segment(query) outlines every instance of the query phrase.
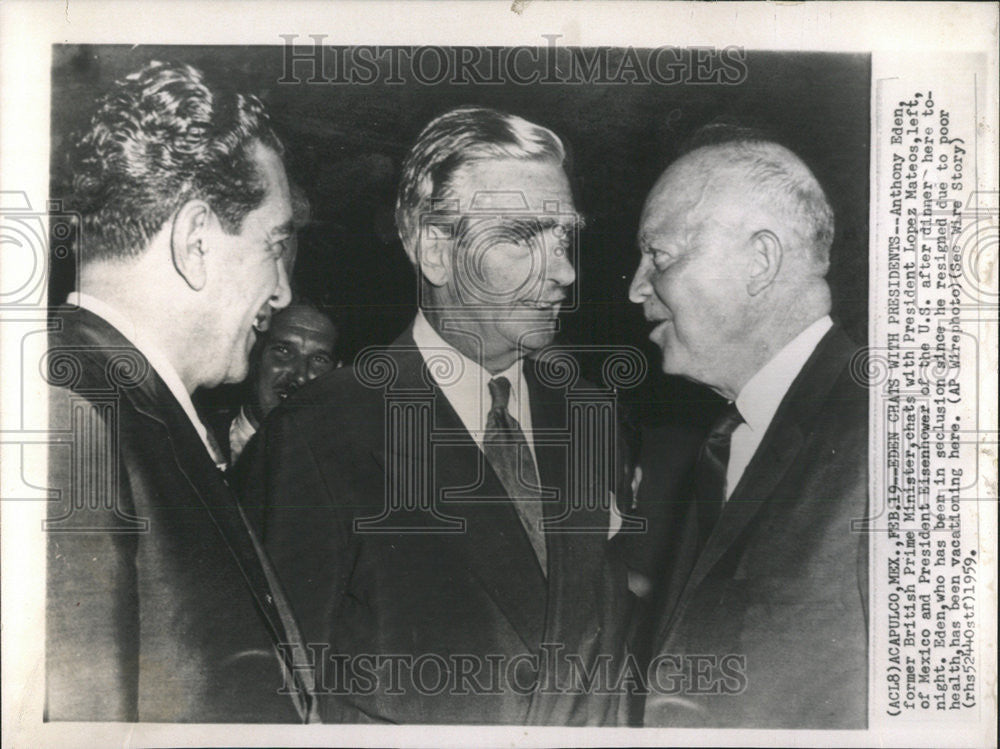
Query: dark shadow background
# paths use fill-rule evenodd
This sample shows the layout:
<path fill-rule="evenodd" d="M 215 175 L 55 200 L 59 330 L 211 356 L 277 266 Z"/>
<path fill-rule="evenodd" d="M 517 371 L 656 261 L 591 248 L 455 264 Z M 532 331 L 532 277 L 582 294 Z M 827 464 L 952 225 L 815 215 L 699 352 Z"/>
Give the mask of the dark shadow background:
<path fill-rule="evenodd" d="M 577 206 L 589 223 L 581 238 L 578 284 L 579 310 L 563 317 L 563 337 L 571 344 L 633 344 L 646 351 L 651 373 L 644 384 L 621 397 L 641 418 L 697 426 L 712 420 L 719 398 L 699 386 L 659 373 L 659 352 L 646 338 L 649 328 L 638 307 L 627 302 L 627 289 L 638 260 L 634 234 L 645 195 L 690 132 L 711 121 L 722 119 L 765 128 L 804 159 L 827 191 L 837 218 L 830 276 L 836 316 L 860 344 L 867 339 L 870 59 L 867 55 L 747 52 L 747 78 L 739 84 L 535 84 L 425 85 L 401 70 L 406 83 L 359 85 L 305 82 L 309 70 L 297 68 L 301 83 L 282 83 L 285 50 L 281 47 L 96 46 L 66 45 L 53 48 L 52 87 L 52 198 L 65 196 L 67 179 L 57 160 L 73 130 L 84 125 L 97 97 L 114 81 L 153 59 L 181 59 L 238 89 L 258 94 L 268 105 L 279 132 L 289 146 L 288 174 L 305 189 L 312 203 L 313 222 L 302 232 L 294 282 L 299 291 L 323 304 L 342 327 L 341 356 L 348 362 L 363 345 L 390 343 L 410 322 L 416 307 L 416 280 L 396 235 L 392 214 L 401 160 L 423 126 L 435 116 L 459 104 L 481 104 L 507 110 L 557 131 L 571 151 Z M 54 257 L 49 301 L 59 304 L 73 285 L 72 259 Z M 623 50 L 608 51 L 612 70 Z M 564 57 L 575 53 L 565 47 L 558 52 Z"/>

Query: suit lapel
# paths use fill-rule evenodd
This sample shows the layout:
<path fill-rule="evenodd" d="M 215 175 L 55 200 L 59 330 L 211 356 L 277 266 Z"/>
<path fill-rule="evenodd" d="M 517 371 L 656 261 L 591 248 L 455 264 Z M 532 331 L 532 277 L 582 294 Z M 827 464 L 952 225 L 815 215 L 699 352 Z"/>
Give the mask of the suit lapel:
<path fill-rule="evenodd" d="M 529 650 L 534 650 L 541 640 L 544 628 L 546 583 L 521 522 L 499 479 L 445 395 L 434 382 L 408 330 L 389 349 L 397 364 L 398 377 L 390 388 L 411 394 L 425 392 L 432 400 L 431 444 L 409 444 L 405 439 L 389 449 L 400 452 L 389 460 L 415 461 L 424 465 L 417 472 L 427 471 L 436 506 L 444 515 L 461 519 L 465 529 L 459 534 L 442 533 L 442 542 L 446 549 L 459 549 L 465 563 L 504 614 Z M 373 456 L 384 469 L 389 463 L 384 449 Z"/>
<path fill-rule="evenodd" d="M 569 505 L 567 479 L 569 472 L 569 461 L 570 449 L 565 440 L 568 431 L 567 402 L 563 393 L 556 393 L 543 387 L 535 374 L 533 362 L 526 359 L 524 366 L 524 374 L 530 401 L 533 438 L 539 481 L 543 491 L 543 515 L 546 520 L 558 518 L 565 513 Z M 558 547 L 557 538 L 560 534 L 547 534 L 546 541 L 549 552 Z"/>
<path fill-rule="evenodd" d="M 673 613 L 661 629 L 659 641 L 664 641 L 673 624 L 682 614 L 692 594 L 714 567 L 734 546 L 743 532 L 763 507 L 795 461 L 808 437 L 808 424 L 813 421 L 815 413 L 824 403 L 830 390 L 849 359 L 855 347 L 839 327 L 835 325 L 821 340 L 790 387 L 759 446 L 727 503 L 713 531 L 696 561 Z"/>
<path fill-rule="evenodd" d="M 185 476 L 191 489 L 204 507 L 237 565 L 276 642 L 288 642 L 289 638 L 275 605 L 273 596 L 259 556 L 237 503 L 237 499 L 205 448 L 186 414 L 160 379 L 156 377 L 160 391 L 155 408 L 137 398 L 133 403 L 137 411 L 165 427 L 177 469 Z"/>
<path fill-rule="evenodd" d="M 284 627 L 274 607 L 269 585 L 245 523 L 236 504 L 236 499 L 203 444 L 188 416 L 155 370 L 150 366 L 146 377 L 134 387 L 119 387 L 119 391 L 137 412 L 153 422 L 164 432 L 162 438 L 169 446 L 176 468 L 186 479 L 193 493 L 205 508 L 242 574 L 276 642 L 288 642 Z M 89 345 L 86 355 L 107 372 L 111 371 L 101 349 L 136 349 L 124 336 L 100 317 L 84 309 L 62 312 L 67 329 Z"/>
<path fill-rule="evenodd" d="M 773 423 L 754 456 L 738 486 L 727 502 L 720 517 L 695 565 L 684 591 L 696 588 L 712 568 L 733 545 L 747 526 L 762 508 L 771 492 L 788 470 L 802 446 L 802 434 L 797 422 Z"/>

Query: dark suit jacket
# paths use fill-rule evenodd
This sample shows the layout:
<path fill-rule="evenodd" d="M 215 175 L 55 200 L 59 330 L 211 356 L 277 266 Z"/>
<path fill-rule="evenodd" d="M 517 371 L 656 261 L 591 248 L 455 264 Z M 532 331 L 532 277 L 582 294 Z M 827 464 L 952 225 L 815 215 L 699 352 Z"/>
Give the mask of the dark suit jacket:
<path fill-rule="evenodd" d="M 769 428 L 700 554 L 696 514 L 690 513 L 677 544 L 661 618 L 653 644 L 653 667 L 662 663 L 661 679 L 646 700 L 645 725 L 792 728 L 863 728 L 866 724 L 867 695 L 868 535 L 852 530 L 851 521 L 867 517 L 868 396 L 849 374 L 849 361 L 856 348 L 836 326 L 824 337 L 783 400 Z M 699 681 L 687 664 L 666 657 L 684 655 L 745 658 L 745 668 L 731 659 Z M 677 672 L 688 668 L 682 689 Z"/>
<path fill-rule="evenodd" d="M 66 430 L 50 451 L 50 482 L 62 495 L 50 508 L 47 576 L 46 717 L 50 720 L 201 722 L 300 721 L 290 696 L 277 693 L 285 682 L 274 644 L 286 638 L 266 579 L 235 500 L 181 406 L 146 361 L 113 327 L 86 310 L 63 309 L 55 313 L 48 362 L 52 428 Z"/>
<path fill-rule="evenodd" d="M 362 678 L 321 703 L 324 721 L 422 723 L 539 724 L 610 724 L 622 702 L 617 694 L 535 693 L 534 678 L 568 680 L 566 653 L 591 672 L 602 659 L 613 673 L 622 668 L 629 597 L 624 566 L 607 554 L 608 507 L 571 509 L 567 485 L 567 448 L 535 440 L 541 485 L 559 490 L 556 498 L 543 504 L 547 519 L 572 509 L 560 532 L 547 532 L 548 577 L 543 575 L 522 525 L 497 476 L 428 372 L 409 331 L 386 350 L 386 357 L 363 373 L 346 367 L 319 378 L 273 414 L 254 443 L 260 454 L 247 456 L 244 499 L 251 513 L 263 510 L 264 542 L 301 617 L 305 639 L 326 644 L 337 657 L 404 655 L 415 659 L 441 657 L 453 673 L 440 694 L 414 687 L 436 687 L 436 665 L 426 666 L 423 677 L 410 679 L 404 666 L 401 689 L 395 689 L 384 671 L 375 680 Z M 558 438 L 568 433 L 566 392 L 543 385 L 526 362 L 534 431 Z M 427 513 L 396 509 L 362 532 L 354 521 L 382 515 L 388 499 L 433 499 L 440 512 L 453 520 L 436 520 Z M 549 642 L 561 661 L 554 670 L 532 661 Z M 455 677 L 456 658 L 471 656 L 468 669 L 483 689 Z M 369 388 L 358 381 L 392 371 L 392 383 Z M 331 669 L 324 681 L 331 692 L 339 691 Z M 408 399 L 417 405 L 397 410 L 388 403 Z M 387 438 L 387 419 L 397 419 L 393 437 Z"/>

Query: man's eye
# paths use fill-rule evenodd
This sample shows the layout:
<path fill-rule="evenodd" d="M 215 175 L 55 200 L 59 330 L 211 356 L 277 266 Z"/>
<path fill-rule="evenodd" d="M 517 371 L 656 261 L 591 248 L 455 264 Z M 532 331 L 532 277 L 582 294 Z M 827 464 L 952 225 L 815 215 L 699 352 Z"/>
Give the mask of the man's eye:
<path fill-rule="evenodd" d="M 314 363 L 324 365 L 328 365 L 333 363 L 333 358 L 325 354 L 318 354 L 312 357 Z"/>
<path fill-rule="evenodd" d="M 289 347 L 283 344 L 275 344 L 270 347 L 270 351 L 277 357 L 283 359 L 288 357 L 291 353 Z"/>
<path fill-rule="evenodd" d="M 667 252 L 662 250 L 653 250 L 651 254 L 654 265 L 661 270 L 668 266 L 673 260 L 673 256 Z"/>
<path fill-rule="evenodd" d="M 277 260 L 284 256 L 287 250 L 287 238 L 271 243 L 270 252 Z"/>

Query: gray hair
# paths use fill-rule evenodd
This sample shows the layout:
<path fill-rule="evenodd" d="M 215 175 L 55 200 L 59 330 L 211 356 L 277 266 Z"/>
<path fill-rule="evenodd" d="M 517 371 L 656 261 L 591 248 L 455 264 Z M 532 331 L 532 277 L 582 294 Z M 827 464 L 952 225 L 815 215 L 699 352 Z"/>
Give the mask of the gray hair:
<path fill-rule="evenodd" d="M 758 193 L 761 199 L 775 206 L 790 219 L 791 226 L 802 238 L 814 261 L 827 269 L 834 236 L 834 214 L 824 191 L 809 167 L 792 151 L 772 140 L 756 136 L 747 129 L 735 128 L 730 139 L 719 139 L 717 133 L 713 133 L 715 140 L 699 145 L 685 155 L 712 155 L 728 167 L 741 172 Z"/>
<path fill-rule="evenodd" d="M 484 107 L 464 106 L 440 115 L 426 126 L 404 161 L 396 207 L 396 222 L 405 248 L 412 257 L 415 252 L 419 234 L 421 213 L 431 209 L 432 201 L 446 196 L 459 169 L 477 161 L 492 159 L 548 160 L 563 164 L 566 156 L 562 141 L 554 132 L 517 116 Z"/>

